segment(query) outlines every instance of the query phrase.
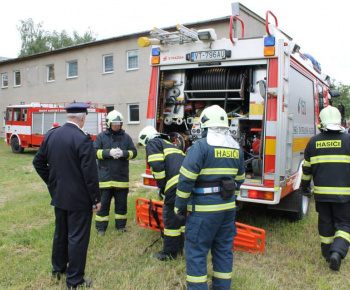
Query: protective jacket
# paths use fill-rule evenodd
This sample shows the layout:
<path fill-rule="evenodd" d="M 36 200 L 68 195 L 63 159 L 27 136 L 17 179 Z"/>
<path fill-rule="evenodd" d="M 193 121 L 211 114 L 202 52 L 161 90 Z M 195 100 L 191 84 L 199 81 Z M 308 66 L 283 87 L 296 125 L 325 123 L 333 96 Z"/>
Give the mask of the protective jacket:
<path fill-rule="evenodd" d="M 304 156 L 303 172 L 301 184 L 301 187 L 309 187 L 312 178 L 314 183 L 314 193 L 315 201 L 320 202 L 327 202 L 344 203 L 350 201 L 350 135 L 334 131 L 326 131 L 311 138 L 305 149 Z"/>
<path fill-rule="evenodd" d="M 203 188 L 208 183 L 210 188 L 218 193 L 221 189 L 219 183 L 222 180 L 234 180 L 236 183 L 235 193 L 238 194 L 241 185 L 244 181 L 245 177 L 244 160 L 242 149 L 236 149 L 220 147 L 215 147 L 208 144 L 205 137 L 195 143 L 189 150 L 186 158 L 180 170 L 179 184 L 177 190 L 175 207 L 181 210 L 186 209 L 192 212 L 192 205 L 195 205 L 194 211 L 218 211 L 235 209 L 235 194 L 229 199 L 223 200 L 219 194 L 197 195 L 192 192 L 195 187 Z"/>
<path fill-rule="evenodd" d="M 107 129 L 99 134 L 94 141 L 94 145 L 98 162 L 99 184 L 101 188 L 111 188 L 115 187 L 120 188 L 129 188 L 129 160 L 134 159 L 137 155 L 137 151 L 130 136 L 122 129 L 115 133 Z M 116 149 L 117 147 L 123 150 L 123 157 L 116 159 L 110 156 L 110 149 Z"/>
<path fill-rule="evenodd" d="M 164 194 L 168 197 L 166 201 L 175 204 L 175 196 L 176 188 L 178 183 L 179 171 L 183 161 L 185 157 L 185 155 L 182 151 L 178 149 L 170 142 L 161 138 L 155 138 L 150 140 L 147 144 L 146 148 L 147 158 L 148 163 L 157 183 L 157 186 L 164 189 Z"/>

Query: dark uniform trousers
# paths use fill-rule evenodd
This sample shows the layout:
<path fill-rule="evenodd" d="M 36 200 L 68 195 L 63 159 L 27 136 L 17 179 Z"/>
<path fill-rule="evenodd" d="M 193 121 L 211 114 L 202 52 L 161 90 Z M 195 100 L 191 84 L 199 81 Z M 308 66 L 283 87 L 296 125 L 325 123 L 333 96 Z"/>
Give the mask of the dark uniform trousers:
<path fill-rule="evenodd" d="M 181 253 L 183 249 L 184 245 L 184 235 L 181 229 L 184 225 L 185 221 L 180 221 L 178 217 L 175 214 L 174 210 L 175 200 L 175 196 L 176 188 L 174 188 L 170 199 L 167 191 L 166 194 L 162 214 L 164 226 L 164 247 L 163 251 L 167 253 L 174 254 Z"/>
<path fill-rule="evenodd" d="M 82 283 L 84 280 L 84 272 L 91 228 L 92 218 L 92 211 L 87 212 L 83 211 L 68 211 L 55 207 L 55 214 L 56 218 L 55 223 L 55 231 L 53 241 L 52 261 L 53 269 L 53 273 L 66 273 L 67 285 L 76 285 Z M 69 262 L 69 268 L 66 267 Z"/>
<path fill-rule="evenodd" d="M 346 256 L 348 251 L 349 246 L 350 226 L 350 202 L 343 203 L 325 202 L 316 202 L 316 210 L 319 214 L 318 223 L 318 228 L 319 234 L 321 238 L 321 243 L 322 255 L 328 260 L 331 252 L 338 252 L 344 260 Z"/>
<path fill-rule="evenodd" d="M 108 226 L 110 206 L 112 198 L 114 198 L 115 208 L 114 212 L 115 212 L 115 229 L 121 229 L 126 227 L 126 223 L 127 221 L 126 217 L 127 211 L 127 199 L 129 188 L 107 188 L 105 189 L 101 189 L 101 208 L 97 215 L 99 219 L 104 219 L 99 221 L 97 219 L 95 225 L 97 230 L 107 231 L 106 230 Z"/>

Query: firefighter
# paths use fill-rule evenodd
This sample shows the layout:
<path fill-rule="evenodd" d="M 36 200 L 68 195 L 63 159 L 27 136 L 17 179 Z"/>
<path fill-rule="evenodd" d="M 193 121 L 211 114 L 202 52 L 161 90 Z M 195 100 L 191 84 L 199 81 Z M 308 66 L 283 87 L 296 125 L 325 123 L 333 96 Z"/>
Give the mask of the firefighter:
<path fill-rule="evenodd" d="M 114 198 L 115 208 L 115 227 L 117 231 L 126 232 L 127 214 L 127 198 L 129 190 L 129 160 L 134 159 L 137 155 L 137 151 L 131 138 L 122 128 L 123 122 L 123 115 L 115 109 L 107 114 L 107 129 L 99 134 L 94 141 L 94 145 L 98 162 L 99 182 L 101 193 L 101 210 L 96 214 L 95 221 L 95 225 L 99 235 L 103 236 L 108 226 L 110 207 L 112 197 Z"/>
<path fill-rule="evenodd" d="M 93 144 L 90 136 L 82 130 L 85 120 L 89 104 L 78 102 L 69 105 L 64 108 L 67 112 L 67 123 L 60 127 L 54 128 L 48 131 L 40 147 L 33 160 L 33 164 L 37 172 L 47 185 L 51 196 L 51 204 L 55 210 L 55 229 L 52 252 L 52 274 L 55 279 L 60 280 L 62 274 L 66 275 L 67 289 L 75 289 L 79 286 L 90 287 L 92 279 L 84 279 L 85 268 L 93 213 L 100 209 L 100 193 L 98 181 L 98 175 Z"/>
<path fill-rule="evenodd" d="M 345 130 L 341 125 L 341 115 L 338 109 L 332 106 L 328 106 L 320 111 L 321 126 L 321 133 L 311 138 L 306 147 L 304 154 L 303 174 L 300 189 L 300 194 L 311 197 L 310 183 L 313 179 L 314 187 L 314 196 L 316 204 L 316 210 L 318 213 L 318 228 L 321 244 L 321 250 L 323 256 L 329 264 L 330 270 L 339 271 L 341 265 L 341 261 L 347 254 L 350 241 L 350 134 L 344 134 Z"/>
<path fill-rule="evenodd" d="M 138 141 L 144 146 L 146 146 L 147 162 L 157 183 L 158 189 L 158 194 L 161 200 L 165 196 L 162 214 L 164 225 L 164 231 L 163 250 L 154 254 L 153 256 L 161 261 L 172 259 L 175 259 L 182 254 L 184 242 L 182 227 L 184 225 L 184 221 L 180 221 L 175 215 L 174 208 L 177 184 L 178 184 L 179 171 L 185 156 L 185 154 L 168 140 L 168 135 L 160 134 L 152 126 L 148 126 L 140 131 Z"/>
<path fill-rule="evenodd" d="M 187 289 L 207 289 L 207 254 L 211 249 L 213 268 L 212 289 L 230 289 L 233 264 L 233 258 L 232 247 L 234 238 L 236 234 L 235 220 L 236 212 L 235 196 L 239 191 L 241 185 L 244 181 L 245 177 L 244 160 L 243 153 L 239 145 L 231 136 L 228 129 L 228 118 L 226 112 L 216 104 L 203 110 L 200 116 L 200 124 L 203 131 L 203 138 L 196 142 L 188 151 L 180 171 L 179 181 L 176 196 L 175 208 L 180 219 L 184 218 L 187 209 L 189 213 L 186 220 L 185 237 L 185 248 L 187 279 Z"/>

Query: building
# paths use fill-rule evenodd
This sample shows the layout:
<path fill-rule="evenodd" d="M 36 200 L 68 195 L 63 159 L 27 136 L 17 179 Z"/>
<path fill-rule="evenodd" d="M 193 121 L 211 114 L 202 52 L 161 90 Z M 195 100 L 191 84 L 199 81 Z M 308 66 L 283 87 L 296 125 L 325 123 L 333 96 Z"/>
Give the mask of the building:
<path fill-rule="evenodd" d="M 0 135 L 4 134 L 4 122 L 6 105 L 13 104 L 40 102 L 48 103 L 82 101 L 105 104 L 108 110 L 116 109 L 124 115 L 124 127 L 135 141 L 139 132 L 145 125 L 151 68 L 149 63 L 150 53 L 150 48 L 138 48 L 137 39 L 142 36 L 149 36 L 149 30 L 137 33 L 115 37 L 42 53 L 25 57 L 0 61 L 1 86 L 0 91 L 0 111 L 3 117 L 0 127 Z M 244 33 L 245 37 L 261 36 L 265 34 L 265 20 L 241 4 L 232 3 L 232 13 L 237 15 L 244 21 L 245 27 Z M 198 30 L 205 28 L 214 28 L 218 38 L 229 38 L 230 16 L 191 23 L 185 23 L 184 26 Z M 242 30 L 240 23 L 235 23 L 234 35 L 240 37 Z M 176 30 L 175 26 L 161 28 L 168 31 Z"/>

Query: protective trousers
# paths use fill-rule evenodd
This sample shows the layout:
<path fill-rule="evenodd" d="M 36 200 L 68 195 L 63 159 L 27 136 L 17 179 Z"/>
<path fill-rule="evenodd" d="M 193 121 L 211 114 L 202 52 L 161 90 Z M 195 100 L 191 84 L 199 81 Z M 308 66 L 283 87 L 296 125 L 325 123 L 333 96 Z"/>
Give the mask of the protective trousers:
<path fill-rule="evenodd" d="M 106 231 L 108 226 L 109 218 L 110 206 L 112 198 L 114 198 L 115 208 L 115 229 L 121 229 L 126 227 L 127 217 L 126 219 L 127 209 L 127 199 L 129 188 L 118 189 L 120 188 L 108 188 L 106 189 L 101 189 L 101 207 L 100 211 L 96 214 L 95 221 L 95 225 L 97 230 Z"/>
<path fill-rule="evenodd" d="M 318 221 L 318 229 L 321 241 L 321 245 L 322 255 L 328 260 L 332 252 L 338 252 L 341 256 L 343 260 L 346 256 L 349 248 L 350 238 L 350 202 L 344 203 L 320 202 L 316 202 L 316 210 L 319 214 Z"/>
<path fill-rule="evenodd" d="M 168 203 L 164 202 L 162 214 L 164 226 L 164 241 L 163 239 L 164 246 L 163 251 L 167 253 L 174 254 L 181 253 L 184 245 L 184 236 L 181 230 L 182 223 L 176 216 L 174 210 L 174 203 Z"/>
<path fill-rule="evenodd" d="M 188 290 L 207 290 L 207 254 L 211 249 L 213 268 L 213 279 L 212 283 L 213 289 L 230 289 L 231 285 L 233 262 L 233 258 L 232 247 L 234 239 L 236 235 L 235 218 L 236 210 L 228 210 L 219 212 L 191 212 L 186 221 L 185 236 L 185 252 L 186 256 L 187 286 Z"/>
<path fill-rule="evenodd" d="M 73 212 L 60 209 L 55 207 L 55 231 L 53 241 L 52 259 L 53 273 L 66 273 L 66 279 L 67 285 L 76 285 L 81 283 L 84 281 L 84 277 L 87 253 L 90 235 L 92 218 L 92 211 L 88 212 Z"/>

